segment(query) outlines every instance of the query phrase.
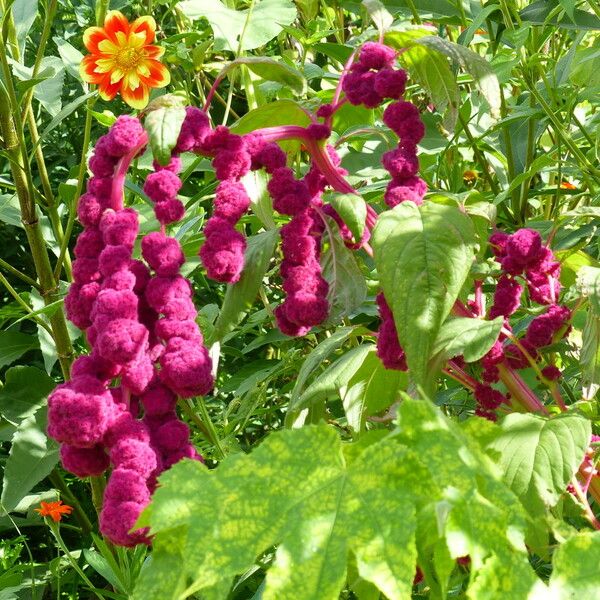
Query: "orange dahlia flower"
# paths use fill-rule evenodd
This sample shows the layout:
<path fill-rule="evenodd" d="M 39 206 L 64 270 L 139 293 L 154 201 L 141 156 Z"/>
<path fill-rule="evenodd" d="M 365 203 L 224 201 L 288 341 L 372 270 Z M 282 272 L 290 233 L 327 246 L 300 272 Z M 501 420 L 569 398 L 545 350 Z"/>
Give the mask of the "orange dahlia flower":
<path fill-rule="evenodd" d="M 135 109 L 141 110 L 147 105 L 149 98 L 149 88 L 164 88 L 170 81 L 170 74 L 166 67 L 157 60 L 164 54 L 164 48 L 152 44 L 155 38 L 156 22 L 151 16 L 143 16 L 130 23 L 120 11 L 108 11 L 103 27 L 90 27 L 84 32 L 83 41 L 90 54 L 85 56 L 80 65 L 80 73 L 83 80 L 98 87 L 100 96 L 106 100 L 111 100 L 119 93 L 127 104 Z"/>

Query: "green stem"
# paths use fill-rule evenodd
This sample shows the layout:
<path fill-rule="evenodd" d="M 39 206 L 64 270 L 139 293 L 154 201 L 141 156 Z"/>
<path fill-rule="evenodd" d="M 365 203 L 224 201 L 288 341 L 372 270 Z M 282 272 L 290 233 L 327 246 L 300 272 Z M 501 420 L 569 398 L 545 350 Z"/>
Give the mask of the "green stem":
<path fill-rule="evenodd" d="M 59 300 L 58 286 L 53 274 L 47 248 L 40 225 L 33 193 L 34 187 L 27 157 L 22 125 L 18 115 L 18 103 L 4 44 L 0 44 L 0 60 L 4 77 L 4 86 L 0 92 L 0 128 L 6 153 L 8 157 L 21 213 L 21 218 L 28 240 L 39 283 L 40 292 L 45 304 L 51 304 Z M 50 322 L 63 375 L 68 376 L 72 353 L 72 348 L 63 311 L 56 311 L 50 318 Z"/>
<path fill-rule="evenodd" d="M 84 136 L 75 194 L 69 208 L 67 223 L 54 272 L 55 279 L 60 279 L 63 263 L 65 260 L 68 250 L 68 246 L 73 229 L 76 217 L 76 210 L 77 202 L 83 189 L 83 185 L 87 170 L 87 153 L 89 146 L 91 137 L 92 117 L 92 110 L 97 98 L 90 98 L 86 104 L 87 109 L 86 114 L 86 119 L 84 127 Z"/>
<path fill-rule="evenodd" d="M 50 34 L 57 6 L 57 0 L 50 0 L 46 13 L 44 21 L 44 25 L 38 46 L 35 61 L 33 66 L 31 79 L 35 79 L 38 75 L 45 52 L 46 47 Z M 30 87 L 26 92 L 22 102 L 22 115 L 23 123 L 30 110 L 34 89 L 34 87 Z"/>
<path fill-rule="evenodd" d="M 560 120 L 553 111 L 552 108 L 532 84 L 524 77 L 524 82 L 526 86 L 547 115 L 551 122 L 556 133 L 562 140 L 571 152 L 578 160 L 582 169 L 584 169 L 598 182 L 600 182 L 600 171 L 594 167 L 564 129 Z"/>
<path fill-rule="evenodd" d="M 61 536 L 58 524 L 51 520 L 47 520 L 48 525 L 54 536 L 60 548 L 71 565 L 81 578 L 95 595 L 103 600 L 105 597 L 101 594 L 99 592 L 79 566 L 68 549 Z"/>
<path fill-rule="evenodd" d="M 86 514 L 83 510 L 78 500 L 68 487 L 59 471 L 56 468 L 50 473 L 49 478 L 51 483 L 60 493 L 61 497 L 65 502 L 73 507 L 74 514 L 80 525 L 84 533 L 90 533 L 94 530 L 92 524 Z"/>
<path fill-rule="evenodd" d="M 36 315 L 33 315 L 33 311 L 29 305 L 23 300 L 15 289 L 11 285 L 1 272 L 0 275 L 0 281 L 15 300 L 26 312 L 32 320 L 42 327 L 53 337 L 53 333 L 51 329 L 46 322 L 45 322 Z"/>
<path fill-rule="evenodd" d="M 203 397 L 198 397 L 198 408 L 201 416 L 196 415 L 193 408 L 192 401 L 184 401 L 182 404 L 184 410 L 188 416 L 198 423 L 198 420 L 203 426 L 203 428 L 208 438 L 217 450 L 220 460 L 225 458 L 226 454 L 223 448 L 215 427 L 209 414 Z"/>
<path fill-rule="evenodd" d="M 96 9 L 96 23 L 99 27 L 103 25 L 110 5 L 110 0 L 99 0 Z"/>
<path fill-rule="evenodd" d="M 513 149 L 512 144 L 512 139 L 507 125 L 504 125 L 502 129 L 506 154 L 508 176 L 509 182 L 515 179 L 515 166 Z M 511 207 L 514 218 L 518 218 L 519 210 L 518 212 L 519 195 L 518 190 L 514 189 L 511 194 L 512 198 Z M 501 110 L 502 118 L 506 118 L 507 114 L 507 109 L 504 95 L 501 91 L 500 99 L 501 97 Z"/>
<path fill-rule="evenodd" d="M 106 486 L 106 481 L 103 475 L 96 476 L 90 477 L 90 482 L 92 493 L 92 501 L 96 510 L 97 514 L 99 515 L 102 509 L 103 501 L 104 490 Z"/>
<path fill-rule="evenodd" d="M 465 134 L 470 143 L 477 161 L 480 165 L 483 176 L 489 184 L 491 189 L 496 196 L 500 193 L 498 185 L 492 178 L 488 168 L 489 164 L 484 155 L 479 149 L 476 141 L 471 133 L 467 123 L 459 112 L 459 121 L 463 128 Z"/>
<path fill-rule="evenodd" d="M 535 151 L 535 128 L 536 122 L 533 118 L 529 118 L 528 123 L 526 158 L 525 171 L 528 171 L 534 159 Z M 520 224 L 524 224 L 526 220 L 528 204 L 528 195 L 532 177 L 527 177 L 521 185 L 520 203 L 519 212 Z M 533 97 L 530 95 L 530 107 L 534 107 Z"/>
<path fill-rule="evenodd" d="M 413 0 L 407 0 L 407 4 L 413 16 L 413 20 L 414 20 L 416 24 L 421 24 L 422 22 Z"/>
<path fill-rule="evenodd" d="M 0 266 L 13 275 L 19 278 L 24 282 L 33 287 L 39 290 L 39 284 L 27 275 L 18 270 L 8 263 L 4 259 L 0 258 Z"/>

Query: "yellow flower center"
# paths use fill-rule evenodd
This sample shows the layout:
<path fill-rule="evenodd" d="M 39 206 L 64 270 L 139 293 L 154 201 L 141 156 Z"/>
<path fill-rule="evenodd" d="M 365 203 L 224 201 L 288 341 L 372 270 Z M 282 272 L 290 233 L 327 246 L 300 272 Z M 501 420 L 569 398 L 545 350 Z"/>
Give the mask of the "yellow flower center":
<path fill-rule="evenodd" d="M 116 64 L 123 70 L 127 70 L 136 68 L 142 57 L 140 51 L 134 48 L 129 47 L 121 50 L 116 54 L 115 59 Z"/>

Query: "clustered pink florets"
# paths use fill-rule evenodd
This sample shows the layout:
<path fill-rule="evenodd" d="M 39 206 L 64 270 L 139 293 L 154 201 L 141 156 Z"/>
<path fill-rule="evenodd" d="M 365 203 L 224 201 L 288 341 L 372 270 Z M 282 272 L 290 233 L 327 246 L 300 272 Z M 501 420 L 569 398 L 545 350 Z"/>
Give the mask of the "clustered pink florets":
<path fill-rule="evenodd" d="M 404 371 L 408 369 L 404 351 L 400 345 L 392 311 L 387 303 L 383 293 L 381 291 L 376 298 L 381 321 L 377 337 L 377 354 L 386 369 L 390 369 Z"/>
<path fill-rule="evenodd" d="M 566 307 L 558 304 L 560 265 L 549 248 L 544 246 L 539 232 L 524 228 L 511 235 L 500 232 L 494 233 L 489 240 L 490 246 L 496 259 L 501 265 L 502 273 L 497 282 L 493 304 L 489 312 L 489 318 L 505 317 L 504 331 L 489 352 L 481 359 L 483 381 L 488 385 L 499 381 L 498 365 L 505 363 L 509 368 L 522 369 L 530 366 L 530 360 L 539 361 L 539 350 L 563 337 L 568 333 L 571 311 Z M 531 321 L 523 337 L 516 343 L 502 344 L 511 330 L 508 319 L 520 306 L 524 289 L 518 278 L 522 278 L 526 281 L 530 301 L 549 306 L 546 311 Z M 482 395 L 479 391 L 475 396 L 479 403 L 477 414 L 492 419 L 496 418 L 493 408 L 481 402 Z M 560 370 L 554 365 L 546 365 L 540 372 L 549 381 L 554 381 L 560 378 Z"/>
<path fill-rule="evenodd" d="M 48 399 L 48 434 L 61 443 L 61 457 L 64 467 L 81 477 L 100 475 L 112 464 L 100 519 L 100 530 L 114 543 L 126 546 L 148 542 L 147 531 L 131 531 L 139 515 L 148 502 L 159 473 L 184 457 L 201 459 L 190 443 L 188 427 L 178 419 L 175 410 L 177 395 L 185 397 L 208 393 L 213 384 L 210 360 L 195 319 L 197 314 L 191 298 L 191 286 L 178 272 L 185 259 L 179 242 L 162 231 L 148 234 L 142 241 L 142 255 L 147 264 L 131 257 L 139 228 L 137 212 L 122 205 L 122 176 L 131 160 L 145 144 L 146 137 L 139 120 L 120 116 L 107 135 L 100 139 L 90 163 L 93 175 L 88 184 L 88 191 L 80 199 L 78 213 L 85 228 L 75 246 L 74 282 L 65 301 L 68 318 L 85 331 L 92 350 L 91 355 L 79 357 L 73 364 L 71 381 L 56 388 Z M 156 215 L 163 226 L 173 222 L 183 214 L 183 206 L 176 196 L 181 186 L 178 175 L 182 163 L 175 155 L 166 167 L 155 164 L 156 171 L 147 178 L 145 191 L 155 204 Z M 109 387 L 115 378 L 121 378 L 117 387 Z M 138 418 L 140 408 L 144 409 L 143 419 Z"/>

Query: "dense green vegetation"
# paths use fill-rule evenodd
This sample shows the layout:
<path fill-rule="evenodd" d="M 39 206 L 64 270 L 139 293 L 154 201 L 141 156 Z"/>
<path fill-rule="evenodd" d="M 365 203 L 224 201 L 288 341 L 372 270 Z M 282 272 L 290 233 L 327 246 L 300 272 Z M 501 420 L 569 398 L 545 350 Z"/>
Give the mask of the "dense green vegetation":
<path fill-rule="evenodd" d="M 445 598 L 600 599 L 600 437 L 600 280 L 599 53 L 600 5 L 594 0 L 356 0 L 83 0 L 0 0 L 0 579 L 0 599 L 85 598 L 283 600 Z M 247 239 L 242 277 L 217 280 L 199 257 L 218 203 L 220 146 L 198 145 L 180 158 L 184 217 L 162 229 L 180 242 L 200 326 L 216 380 L 212 392 L 178 399 L 177 412 L 203 462 L 185 459 L 165 470 L 137 526 L 149 528 L 153 543 L 128 548 L 113 544 L 98 524 L 107 475 L 78 478 L 61 465 L 58 442 L 48 435 L 48 397 L 56 386 L 70 379 L 73 360 L 90 352 L 90 337 L 66 318 L 65 297 L 74 280 L 75 244 L 83 230 L 76 207 L 93 173 L 94 146 L 121 115 L 138 115 L 150 140 L 142 154 L 113 162 L 125 168 L 124 205 L 138 212 L 140 226 L 132 256 L 142 258 L 141 237 L 160 230 L 146 178 L 179 151 L 186 106 L 205 108 L 212 128 L 225 125 L 238 136 L 260 131 L 278 143 L 298 179 L 322 172 L 324 193 L 312 193 L 315 225 L 305 236 L 316 241 L 326 289 L 310 295 L 327 298 L 327 315 L 286 336 L 279 306 L 290 293 L 284 226 L 298 217 L 267 184 L 274 168 L 243 173 L 251 206 L 233 227 Z M 103 25 L 109 10 L 120 10 L 129 21 L 151 14 L 170 83 L 151 85 L 148 107 L 82 79 L 86 29 Z M 348 101 L 350 74 L 368 72 L 361 94 L 367 98 L 380 67 L 350 68 L 367 42 L 378 42 L 397 52 L 392 65 L 409 76 L 403 97 L 417 116 L 394 121 L 386 107 L 402 102 L 390 91 L 372 103 Z M 428 189 L 390 165 L 399 137 L 405 171 L 418 155 L 418 174 Z M 390 171 L 400 194 L 416 193 L 391 202 Z M 45 511 L 59 501 L 73 509 L 60 514 Z M 342 159 L 338 171 L 323 138 Z M 331 126 L 322 136 L 310 123 Z"/>

